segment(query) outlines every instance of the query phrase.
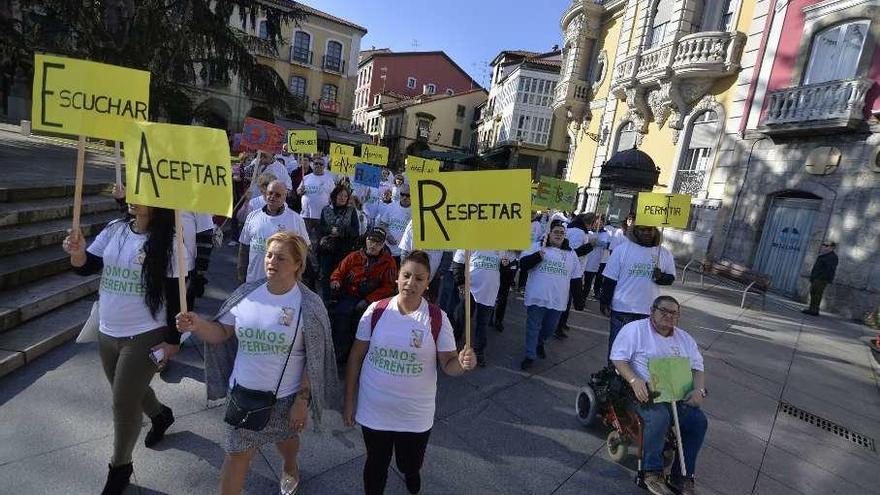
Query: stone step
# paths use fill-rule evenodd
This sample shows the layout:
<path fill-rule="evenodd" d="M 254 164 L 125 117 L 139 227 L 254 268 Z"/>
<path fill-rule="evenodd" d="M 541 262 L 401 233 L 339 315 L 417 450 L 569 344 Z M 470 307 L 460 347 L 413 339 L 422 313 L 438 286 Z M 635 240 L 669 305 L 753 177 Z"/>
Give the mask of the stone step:
<path fill-rule="evenodd" d="M 71 220 L 68 218 L 30 224 L 0 227 L 0 256 L 6 256 L 46 246 L 61 244 L 71 226 Z M 111 220 L 122 217 L 118 211 L 106 211 L 81 216 L 81 227 L 85 236 L 95 235 Z"/>
<path fill-rule="evenodd" d="M 5 375 L 31 362 L 36 358 L 76 337 L 82 326 L 88 318 L 94 298 L 76 300 L 51 312 L 29 321 L 7 332 L 0 333 L 0 377 Z"/>
<path fill-rule="evenodd" d="M 0 187 L 0 202 L 14 202 L 30 200 L 36 200 L 53 197 L 63 197 L 72 198 L 75 191 L 75 185 L 72 180 L 67 182 L 27 187 Z M 111 193 L 113 184 L 106 182 L 87 182 L 83 184 L 83 196 L 87 195 L 107 193 Z"/>
<path fill-rule="evenodd" d="M 0 291 L 9 290 L 24 284 L 66 271 L 70 270 L 69 255 L 63 251 L 59 245 L 52 245 L 7 256 L 0 258 Z M 86 237 L 86 244 L 90 245 L 94 237 Z"/>
<path fill-rule="evenodd" d="M 89 295 L 97 291 L 100 280 L 100 273 L 88 276 L 79 276 L 72 272 L 66 272 L 38 280 L 38 281 L 23 285 L 15 289 L 0 293 L 0 332 L 4 332 L 22 323 L 38 317 L 66 304 Z"/>
<path fill-rule="evenodd" d="M 18 201 L 11 203 L 0 203 L 0 227 L 33 223 L 71 217 L 73 210 L 73 197 L 52 197 L 40 199 Z M 87 214 L 118 209 L 118 205 L 112 196 L 98 195 L 89 195 L 83 197 L 81 214 Z"/>

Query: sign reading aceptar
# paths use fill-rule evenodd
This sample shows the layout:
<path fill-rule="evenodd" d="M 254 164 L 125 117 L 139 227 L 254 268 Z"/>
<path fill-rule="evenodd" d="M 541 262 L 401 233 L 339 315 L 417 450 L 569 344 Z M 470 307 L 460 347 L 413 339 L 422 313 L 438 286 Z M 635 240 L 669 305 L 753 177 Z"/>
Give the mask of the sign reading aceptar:
<path fill-rule="evenodd" d="M 687 228 L 691 204 L 691 199 L 690 195 L 653 193 L 641 192 L 638 196 L 638 203 L 636 213 L 635 225 L 660 227 Z"/>
<path fill-rule="evenodd" d="M 148 121 L 149 109 L 150 72 L 82 60 L 48 55 L 36 54 L 34 60 L 32 119 L 32 129 L 72 135 L 79 135 L 112 140 L 122 140 L 128 123 L 136 120 Z"/>

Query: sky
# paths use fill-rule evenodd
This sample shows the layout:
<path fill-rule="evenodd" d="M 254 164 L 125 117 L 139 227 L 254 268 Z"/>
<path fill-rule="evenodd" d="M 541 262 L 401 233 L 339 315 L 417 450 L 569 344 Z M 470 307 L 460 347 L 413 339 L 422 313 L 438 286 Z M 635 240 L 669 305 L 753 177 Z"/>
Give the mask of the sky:
<path fill-rule="evenodd" d="M 419 0 L 308 0 L 302 3 L 365 27 L 369 31 L 361 43 L 361 49 L 390 48 L 393 52 L 443 50 L 464 70 L 488 90 L 489 70 L 487 65 L 500 51 L 519 49 L 542 52 L 561 44 L 561 31 L 559 23 L 563 12 L 570 4 L 571 0 L 449 0 L 439 2 Z"/>

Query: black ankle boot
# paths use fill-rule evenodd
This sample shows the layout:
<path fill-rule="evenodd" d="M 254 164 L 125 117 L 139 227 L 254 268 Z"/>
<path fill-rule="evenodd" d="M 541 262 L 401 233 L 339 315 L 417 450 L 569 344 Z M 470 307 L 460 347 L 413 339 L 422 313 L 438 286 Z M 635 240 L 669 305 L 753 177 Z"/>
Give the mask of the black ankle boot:
<path fill-rule="evenodd" d="M 417 472 L 413 474 L 405 474 L 405 480 L 406 488 L 410 494 L 419 494 L 421 487 L 421 481 L 420 474 Z"/>
<path fill-rule="evenodd" d="M 109 470 L 106 483 L 100 495 L 121 495 L 129 484 L 130 482 L 130 478 L 133 472 L 133 467 L 132 463 L 130 463 L 117 466 L 108 466 Z"/>
<path fill-rule="evenodd" d="M 148 448 L 152 447 L 162 440 L 166 431 L 174 422 L 174 417 L 171 409 L 166 406 L 162 406 L 162 411 L 158 414 L 149 418 L 151 419 L 152 427 L 145 436 L 144 445 Z"/>

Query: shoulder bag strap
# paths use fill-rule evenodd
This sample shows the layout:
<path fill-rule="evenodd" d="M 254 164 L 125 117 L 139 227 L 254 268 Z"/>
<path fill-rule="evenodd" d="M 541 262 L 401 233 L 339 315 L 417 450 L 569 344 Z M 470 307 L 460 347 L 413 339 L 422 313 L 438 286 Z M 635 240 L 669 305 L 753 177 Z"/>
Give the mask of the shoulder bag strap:
<path fill-rule="evenodd" d="M 275 393 L 276 399 L 278 393 L 280 389 L 280 385 L 282 381 L 291 354 L 293 349 L 298 332 L 302 313 L 302 306 L 304 302 L 301 298 L 300 307 L 298 313 L 296 324 L 294 328 L 294 333 L 293 338 L 291 342 L 285 362 L 284 366 L 278 380 L 276 387 Z"/>

